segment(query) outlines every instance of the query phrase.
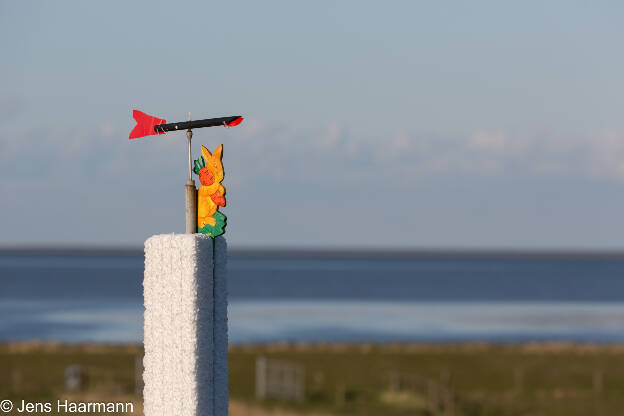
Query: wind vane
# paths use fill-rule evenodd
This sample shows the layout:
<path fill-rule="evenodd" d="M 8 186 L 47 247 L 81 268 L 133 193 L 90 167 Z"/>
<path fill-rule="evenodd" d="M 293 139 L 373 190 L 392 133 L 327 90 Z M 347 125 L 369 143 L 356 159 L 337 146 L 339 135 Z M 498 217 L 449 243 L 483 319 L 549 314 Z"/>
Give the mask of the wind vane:
<path fill-rule="evenodd" d="M 218 206 L 226 206 L 225 195 L 225 188 L 220 184 L 224 177 L 222 162 L 222 143 L 212 153 L 202 145 L 201 149 L 202 155 L 193 162 L 191 152 L 192 128 L 222 126 L 227 128 L 239 125 L 244 119 L 240 116 L 231 116 L 191 121 L 189 116 L 189 120 L 184 122 L 169 123 L 164 119 L 153 117 L 138 110 L 133 110 L 133 118 L 137 123 L 129 136 L 130 140 L 150 135 L 164 134 L 173 131 L 186 130 L 188 147 L 188 180 L 186 184 L 186 233 L 202 233 L 215 237 L 224 233 L 226 218 L 222 213 L 218 211 Z M 199 197 L 192 175 L 193 171 L 198 175 L 201 185 L 199 189 Z"/>

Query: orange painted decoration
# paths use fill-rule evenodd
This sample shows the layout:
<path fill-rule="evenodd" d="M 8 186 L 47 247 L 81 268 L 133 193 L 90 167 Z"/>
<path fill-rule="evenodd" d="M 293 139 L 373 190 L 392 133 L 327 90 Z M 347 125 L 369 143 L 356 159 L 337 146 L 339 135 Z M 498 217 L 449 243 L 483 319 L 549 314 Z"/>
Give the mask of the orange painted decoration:
<path fill-rule="evenodd" d="M 218 206 L 220 206 L 225 207 L 226 201 L 225 202 L 225 197 L 217 191 L 216 193 L 210 196 L 213 202 Z"/>
<path fill-rule="evenodd" d="M 222 145 L 219 145 L 212 154 L 206 147 L 201 146 L 201 150 L 205 166 L 200 169 L 198 173 L 201 185 L 198 191 L 198 228 L 202 233 L 202 228 L 209 226 L 213 227 L 217 225 L 217 217 L 221 217 L 224 215 L 217 216 L 218 206 L 226 206 L 225 193 L 225 188 L 221 183 L 224 177 L 224 172 L 222 162 Z M 221 228 L 219 235 L 223 233 Z M 210 231 L 206 233 L 212 234 Z"/>
<path fill-rule="evenodd" d="M 207 186 L 212 185 L 214 182 L 214 176 L 211 171 L 206 168 L 204 168 L 199 171 L 199 175 L 200 181 L 202 185 Z"/>

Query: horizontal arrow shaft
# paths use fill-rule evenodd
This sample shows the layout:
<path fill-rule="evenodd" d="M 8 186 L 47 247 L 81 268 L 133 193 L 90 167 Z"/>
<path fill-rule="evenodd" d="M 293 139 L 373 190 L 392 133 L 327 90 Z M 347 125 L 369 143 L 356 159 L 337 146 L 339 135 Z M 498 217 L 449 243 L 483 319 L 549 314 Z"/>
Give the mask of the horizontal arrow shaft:
<path fill-rule="evenodd" d="M 154 131 L 158 133 L 173 131 L 183 130 L 206 127 L 221 126 L 230 126 L 234 122 L 238 120 L 242 116 L 230 116 L 228 117 L 223 117 L 200 120 L 188 121 L 175 123 L 161 124 L 154 126 Z M 237 123 L 232 125 L 239 124 Z"/>

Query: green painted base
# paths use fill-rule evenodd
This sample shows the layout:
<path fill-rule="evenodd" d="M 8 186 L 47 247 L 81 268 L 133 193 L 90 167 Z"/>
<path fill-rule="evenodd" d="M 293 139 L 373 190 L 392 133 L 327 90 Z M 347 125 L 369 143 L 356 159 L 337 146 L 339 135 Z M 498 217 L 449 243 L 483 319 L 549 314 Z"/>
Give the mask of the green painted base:
<path fill-rule="evenodd" d="M 203 226 L 205 227 L 198 227 L 198 233 L 206 234 L 214 238 L 218 236 L 223 234 L 226 224 L 226 216 L 218 211 L 212 216 L 216 220 L 216 224 L 214 226 L 208 225 Z"/>

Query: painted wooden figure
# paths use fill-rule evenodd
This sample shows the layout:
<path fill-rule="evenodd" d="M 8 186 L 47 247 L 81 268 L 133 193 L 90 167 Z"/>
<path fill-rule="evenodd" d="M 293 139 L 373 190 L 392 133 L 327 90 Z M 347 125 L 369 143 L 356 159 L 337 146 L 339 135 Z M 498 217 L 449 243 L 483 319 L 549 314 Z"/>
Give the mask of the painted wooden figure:
<path fill-rule="evenodd" d="M 226 216 L 218 211 L 218 207 L 226 207 L 225 188 L 221 183 L 224 178 L 224 172 L 222 162 L 222 152 L 223 146 L 219 145 L 212 154 L 206 147 L 201 146 L 202 157 L 194 161 L 194 166 L 193 170 L 199 177 L 201 185 L 198 191 L 197 218 L 198 224 L 198 233 L 206 234 L 215 237 L 223 234 L 226 223 Z"/>

